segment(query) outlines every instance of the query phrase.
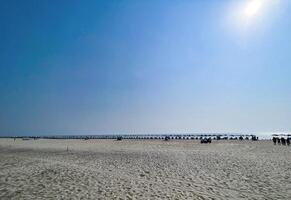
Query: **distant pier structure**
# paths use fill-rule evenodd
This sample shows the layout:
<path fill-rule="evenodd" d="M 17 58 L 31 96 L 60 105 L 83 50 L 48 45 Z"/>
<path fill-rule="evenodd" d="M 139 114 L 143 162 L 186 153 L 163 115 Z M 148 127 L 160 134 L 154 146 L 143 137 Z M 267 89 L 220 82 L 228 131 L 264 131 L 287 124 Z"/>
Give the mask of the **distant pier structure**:
<path fill-rule="evenodd" d="M 127 140 L 182 140 L 201 140 L 205 138 L 209 138 L 215 140 L 251 140 L 255 141 L 259 139 L 258 138 L 255 134 L 221 134 L 217 133 L 219 134 L 114 134 L 92 135 L 61 135 L 39 136 L 24 136 L 26 137 L 21 136 L 13 137 L 9 136 L 5 138 L 13 138 L 18 139 L 18 138 L 26 140 L 29 139 L 81 139 L 85 140 L 94 139 L 116 139 L 116 140 L 121 138 Z"/>

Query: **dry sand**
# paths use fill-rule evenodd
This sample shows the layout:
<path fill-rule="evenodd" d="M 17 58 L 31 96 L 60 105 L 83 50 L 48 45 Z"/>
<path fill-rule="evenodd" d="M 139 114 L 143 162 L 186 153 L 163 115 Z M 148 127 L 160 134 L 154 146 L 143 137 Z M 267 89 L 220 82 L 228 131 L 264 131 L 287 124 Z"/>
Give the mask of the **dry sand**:
<path fill-rule="evenodd" d="M 0 199 L 131 199 L 291 199 L 291 147 L 281 146 L 275 146 L 269 141 L 252 142 L 248 141 L 215 141 L 211 144 L 201 144 L 197 141 L 177 141 L 125 140 L 121 141 L 107 140 L 32 140 L 28 141 L 8 139 L 0 139 Z M 70 151 L 66 151 L 68 145 Z"/>

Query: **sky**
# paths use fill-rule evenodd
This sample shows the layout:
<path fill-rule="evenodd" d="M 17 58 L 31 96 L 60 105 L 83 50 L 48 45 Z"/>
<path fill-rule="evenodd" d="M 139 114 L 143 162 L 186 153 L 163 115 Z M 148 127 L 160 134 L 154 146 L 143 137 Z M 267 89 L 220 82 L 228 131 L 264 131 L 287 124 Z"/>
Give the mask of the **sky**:
<path fill-rule="evenodd" d="M 85 1 L 77 0 L 29 0 L 25 1 L 4 0 L 0 2 L 0 135 L 43 134 L 97 134 L 120 133 L 190 133 L 243 132 L 270 132 L 291 131 L 291 23 L 290 0 L 207 0 L 183 1 L 153 0 L 146 1 L 124 0 Z"/>

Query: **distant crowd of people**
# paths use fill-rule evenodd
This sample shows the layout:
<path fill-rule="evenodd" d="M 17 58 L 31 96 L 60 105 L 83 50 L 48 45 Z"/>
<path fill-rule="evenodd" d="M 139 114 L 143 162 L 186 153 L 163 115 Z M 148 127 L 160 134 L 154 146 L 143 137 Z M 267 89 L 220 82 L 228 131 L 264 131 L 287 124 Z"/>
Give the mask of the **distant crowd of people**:
<path fill-rule="evenodd" d="M 284 146 L 288 145 L 289 147 L 290 143 L 290 138 L 289 137 L 285 139 L 284 137 L 278 138 L 280 137 L 273 137 L 273 140 L 272 138 L 274 145 L 278 144 L 279 145 L 284 145 Z"/>

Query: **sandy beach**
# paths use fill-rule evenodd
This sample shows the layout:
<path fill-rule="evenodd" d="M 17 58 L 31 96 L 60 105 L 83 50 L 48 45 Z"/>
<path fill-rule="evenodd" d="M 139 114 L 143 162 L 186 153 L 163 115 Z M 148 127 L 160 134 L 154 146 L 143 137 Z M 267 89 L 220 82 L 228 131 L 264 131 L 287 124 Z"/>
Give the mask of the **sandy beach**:
<path fill-rule="evenodd" d="M 187 141 L 137 140 L 124 140 L 120 141 L 108 140 L 34 140 L 24 141 L 20 139 L 0 139 L 0 199 L 132 199 L 291 199 L 291 147 L 283 146 L 274 146 L 271 141 L 215 141 L 211 144 L 201 144 L 197 141 Z"/>

